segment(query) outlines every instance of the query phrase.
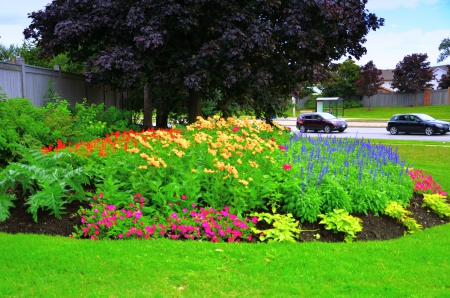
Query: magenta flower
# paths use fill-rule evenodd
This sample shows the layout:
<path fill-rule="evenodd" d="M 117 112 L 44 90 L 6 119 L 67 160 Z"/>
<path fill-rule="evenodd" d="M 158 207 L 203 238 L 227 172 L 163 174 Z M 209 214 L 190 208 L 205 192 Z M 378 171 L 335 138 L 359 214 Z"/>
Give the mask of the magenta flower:
<path fill-rule="evenodd" d="M 292 168 L 293 167 L 289 164 L 284 164 L 283 167 L 284 170 L 291 170 Z"/>

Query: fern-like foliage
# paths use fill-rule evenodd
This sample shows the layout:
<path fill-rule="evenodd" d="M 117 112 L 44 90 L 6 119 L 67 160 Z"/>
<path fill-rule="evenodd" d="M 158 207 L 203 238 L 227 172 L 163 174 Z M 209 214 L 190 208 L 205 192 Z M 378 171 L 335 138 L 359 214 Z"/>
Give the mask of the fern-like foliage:
<path fill-rule="evenodd" d="M 70 162 L 71 154 L 66 152 L 53 153 L 44 155 L 39 150 L 29 150 L 19 146 L 23 156 L 20 162 L 9 164 L 0 174 L 0 191 L 5 194 L 5 188 L 17 185 L 21 185 L 24 194 L 29 194 L 25 204 L 29 206 L 27 211 L 32 214 L 34 220 L 37 222 L 37 213 L 39 209 L 47 210 L 59 219 L 64 212 L 64 204 L 75 199 L 79 200 L 83 200 L 85 196 L 83 185 L 86 185 L 90 183 L 89 177 L 82 167 L 77 168 L 73 168 Z M 10 217 L 7 209 L 14 206 L 12 203 L 5 203 L 7 199 L 3 199 L 0 209 L 0 220 Z"/>

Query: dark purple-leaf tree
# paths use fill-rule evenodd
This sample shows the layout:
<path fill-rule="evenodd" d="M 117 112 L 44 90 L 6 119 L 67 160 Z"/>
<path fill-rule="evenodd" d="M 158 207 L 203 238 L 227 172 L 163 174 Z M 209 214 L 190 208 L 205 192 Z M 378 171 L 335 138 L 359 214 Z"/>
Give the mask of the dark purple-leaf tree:
<path fill-rule="evenodd" d="M 366 96 L 368 97 L 368 109 L 370 112 L 370 98 L 374 95 L 378 93 L 378 89 L 383 83 L 383 78 L 381 77 L 382 71 L 378 69 L 372 60 L 361 67 L 361 72 L 358 80 L 353 84 L 357 87 L 357 91 L 359 95 Z"/>
<path fill-rule="evenodd" d="M 450 87 L 450 65 L 447 65 L 447 73 L 442 75 L 439 81 L 439 85 L 438 86 L 439 89 L 446 89 Z"/>
<path fill-rule="evenodd" d="M 330 1 L 304 0 L 277 1 L 273 0 L 178 0 L 88 0 L 73 1 L 55 0 L 42 10 L 30 14 L 31 24 L 24 32 L 25 38 L 35 38 L 42 55 L 48 57 L 67 52 L 71 60 L 87 62 L 87 81 L 93 84 L 123 88 L 130 88 L 143 79 L 146 83 L 144 105 L 144 124 L 151 127 L 151 99 L 153 87 L 170 84 L 185 88 L 189 94 L 188 111 L 191 124 L 201 113 L 201 101 L 204 90 L 209 87 L 224 91 L 234 99 L 241 89 L 253 100 L 253 106 L 265 117 L 273 116 L 282 109 L 290 97 L 293 87 L 305 81 L 316 82 L 326 77 L 329 63 L 349 54 L 358 59 L 367 52 L 363 45 L 368 31 L 378 29 L 385 22 L 365 9 L 367 0 Z"/>
<path fill-rule="evenodd" d="M 410 93 L 415 94 L 415 105 L 417 105 L 417 92 L 433 86 L 430 82 L 434 77 L 432 69 L 429 68 L 430 62 L 427 62 L 428 54 L 413 54 L 405 56 L 403 60 L 399 62 L 393 72 L 394 73 L 393 80 L 391 84 L 392 88 L 396 90 L 397 93 Z"/>

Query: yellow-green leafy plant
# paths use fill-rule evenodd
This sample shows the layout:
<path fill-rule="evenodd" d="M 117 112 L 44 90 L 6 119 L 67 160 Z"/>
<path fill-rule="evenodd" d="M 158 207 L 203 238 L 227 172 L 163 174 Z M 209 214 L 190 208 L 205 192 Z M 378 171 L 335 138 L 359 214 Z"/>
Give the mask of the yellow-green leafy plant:
<path fill-rule="evenodd" d="M 259 239 L 262 241 L 274 242 L 276 241 L 283 242 L 281 241 L 295 242 L 299 235 L 302 230 L 300 229 L 299 222 L 293 218 L 292 214 L 290 213 L 284 215 L 276 213 L 276 208 L 272 207 L 273 213 L 264 212 L 260 213 L 254 213 L 250 215 L 258 218 L 258 221 L 264 220 L 268 224 L 273 226 L 273 228 L 264 230 L 260 230 L 254 227 L 252 230 L 255 234 L 259 235 Z"/>
<path fill-rule="evenodd" d="M 412 213 L 404 208 L 404 207 L 397 202 L 393 201 L 390 201 L 387 205 L 385 209 L 385 214 L 391 217 L 396 219 L 404 225 L 407 229 L 408 233 L 412 233 L 420 231 L 423 229 L 422 225 L 418 224 L 416 220 L 408 216 L 412 214 Z"/>
<path fill-rule="evenodd" d="M 351 242 L 357 237 L 355 233 L 362 231 L 362 219 L 352 216 L 346 211 L 343 209 L 333 209 L 333 211 L 325 214 L 319 214 L 318 217 L 323 219 L 318 224 L 325 224 L 325 229 L 329 230 L 333 230 L 336 232 L 345 232 L 344 242 Z"/>
<path fill-rule="evenodd" d="M 422 207 L 428 207 L 438 214 L 440 218 L 446 217 L 450 217 L 450 206 L 446 201 L 446 197 L 440 194 L 424 194 L 423 196 L 424 205 L 423 203 Z"/>

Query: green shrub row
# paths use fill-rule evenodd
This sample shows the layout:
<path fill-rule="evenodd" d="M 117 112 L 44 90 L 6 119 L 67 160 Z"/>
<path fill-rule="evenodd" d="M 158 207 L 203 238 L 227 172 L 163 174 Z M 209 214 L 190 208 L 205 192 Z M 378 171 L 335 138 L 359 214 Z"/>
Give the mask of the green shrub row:
<path fill-rule="evenodd" d="M 105 108 L 104 104 L 88 104 L 85 99 L 82 103 L 77 103 L 74 108 L 70 108 L 68 101 L 53 97 L 52 100 L 46 101 L 46 105 L 42 107 L 35 107 L 31 101 L 26 98 L 7 98 L 6 93 L 0 93 L 0 168 L 11 162 L 16 161 L 20 158 L 20 152 L 16 149 L 19 144 L 31 149 L 38 149 L 50 145 L 55 146 L 59 140 L 65 143 L 74 143 L 82 141 L 87 141 L 104 136 L 112 131 L 119 131 L 131 129 L 138 129 L 138 126 L 131 124 L 132 111 L 120 110 L 114 107 Z"/>

